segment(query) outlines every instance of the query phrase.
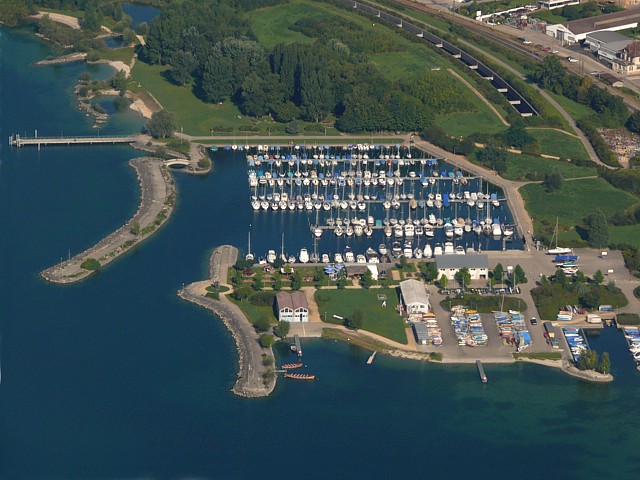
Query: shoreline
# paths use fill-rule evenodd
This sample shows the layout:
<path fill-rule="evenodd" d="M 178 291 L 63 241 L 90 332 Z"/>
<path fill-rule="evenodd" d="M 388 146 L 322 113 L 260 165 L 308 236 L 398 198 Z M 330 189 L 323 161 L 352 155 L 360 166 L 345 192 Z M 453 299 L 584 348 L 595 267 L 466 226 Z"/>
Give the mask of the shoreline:
<path fill-rule="evenodd" d="M 224 294 L 220 294 L 220 300 L 215 300 L 206 296 L 206 287 L 210 285 L 215 281 L 220 281 L 220 274 L 224 272 L 226 277 L 227 268 L 234 264 L 237 258 L 238 251 L 235 247 L 224 245 L 213 250 L 210 259 L 210 279 L 189 284 L 179 290 L 177 294 L 180 298 L 213 312 L 224 324 L 231 334 L 235 342 L 238 355 L 238 370 L 236 382 L 231 390 L 236 395 L 247 398 L 257 398 L 269 396 L 275 388 L 277 381 L 273 367 L 264 366 L 262 362 L 263 354 L 270 356 L 275 361 L 272 348 L 262 348 L 259 343 L 259 337 L 252 325 L 239 307 L 226 298 Z"/>
<path fill-rule="evenodd" d="M 40 272 L 42 278 L 52 283 L 67 284 L 78 282 L 90 276 L 134 247 L 151 236 L 163 226 L 169 219 L 174 209 L 176 197 L 176 188 L 170 173 L 163 165 L 162 160 L 151 157 L 140 157 L 132 159 L 128 164 L 136 170 L 141 192 L 141 202 L 135 214 L 121 227 L 86 250 L 73 256 L 68 260 L 54 265 Z M 83 261 L 93 259 L 99 261 L 99 268 L 95 270 L 88 270 L 82 267 Z M 136 224 L 139 231 L 137 235 L 131 232 Z"/>

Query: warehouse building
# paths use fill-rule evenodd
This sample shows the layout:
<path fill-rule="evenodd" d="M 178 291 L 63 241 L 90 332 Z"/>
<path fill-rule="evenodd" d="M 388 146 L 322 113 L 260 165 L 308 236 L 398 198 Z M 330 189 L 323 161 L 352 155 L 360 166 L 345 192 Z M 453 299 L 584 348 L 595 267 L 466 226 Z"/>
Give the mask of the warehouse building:
<path fill-rule="evenodd" d="M 401 298 L 403 306 L 408 315 L 421 314 L 428 314 L 430 307 L 429 294 L 426 290 L 424 283 L 420 281 L 412 279 L 411 279 L 400 282 Z"/>
<path fill-rule="evenodd" d="M 305 294 L 299 290 L 294 292 L 279 292 L 276 296 L 276 308 L 279 321 L 296 322 L 309 322 L 309 309 Z"/>

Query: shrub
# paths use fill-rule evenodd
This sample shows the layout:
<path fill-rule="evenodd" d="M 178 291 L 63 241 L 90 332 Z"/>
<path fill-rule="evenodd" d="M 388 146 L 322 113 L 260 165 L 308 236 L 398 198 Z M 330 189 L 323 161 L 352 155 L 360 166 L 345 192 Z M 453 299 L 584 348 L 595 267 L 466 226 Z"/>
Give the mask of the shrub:
<path fill-rule="evenodd" d="M 82 268 L 86 270 L 92 271 L 96 271 L 100 269 L 101 265 L 99 261 L 96 259 L 92 258 L 88 258 L 82 262 L 81 267 Z"/>
<path fill-rule="evenodd" d="M 255 306 L 271 306 L 274 304 L 275 294 L 272 292 L 257 292 L 252 295 L 249 300 L 250 303 Z"/>

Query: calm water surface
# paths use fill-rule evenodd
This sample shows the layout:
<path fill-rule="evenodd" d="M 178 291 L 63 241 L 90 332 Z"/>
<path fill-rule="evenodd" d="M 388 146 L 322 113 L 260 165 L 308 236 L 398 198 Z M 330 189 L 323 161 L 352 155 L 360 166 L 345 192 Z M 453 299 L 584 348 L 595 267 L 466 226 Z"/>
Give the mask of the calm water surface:
<path fill-rule="evenodd" d="M 245 244 L 248 225 L 255 220 L 248 204 L 244 162 L 231 158 L 216 160 L 213 173 L 204 179 L 175 174 L 180 196 L 173 219 L 156 236 L 90 280 L 74 286 L 52 286 L 39 280 L 38 271 L 88 246 L 123 223 L 136 209 L 139 194 L 135 175 L 126 162 L 139 154 L 127 147 L 8 149 L 6 139 L 10 133 L 38 130 L 43 134 L 92 134 L 91 122 L 76 109 L 71 86 L 85 67 L 33 68 L 30 63 L 49 54 L 47 47 L 18 32 L 1 29 L 0 34 L 0 196 L 0 318 L 2 334 L 2 383 L 0 387 L 0 479 L 172 478 L 281 478 L 299 475 L 305 478 L 406 478 L 410 477 L 455 478 L 638 478 L 640 471 L 639 377 L 619 335 L 611 329 L 589 339 L 594 348 L 611 352 L 616 381 L 610 385 L 587 385 L 558 372 L 531 365 L 487 366 L 489 385 L 480 384 L 474 367 L 446 367 L 378 357 L 373 367 L 364 365 L 368 352 L 348 345 L 317 340 L 305 342 L 305 360 L 320 377 L 313 385 L 280 382 L 272 398 L 250 401 L 230 394 L 236 371 L 235 347 L 225 328 L 211 315 L 178 299 L 174 293 L 184 283 L 204 278 L 210 248 L 223 243 Z M 281 226 L 273 220 L 253 242 L 262 252 L 279 241 Z M 285 228 L 293 248 L 307 243 L 308 234 L 291 222 Z M 102 130 L 127 133 L 142 124 L 120 124 L 116 118 Z"/>

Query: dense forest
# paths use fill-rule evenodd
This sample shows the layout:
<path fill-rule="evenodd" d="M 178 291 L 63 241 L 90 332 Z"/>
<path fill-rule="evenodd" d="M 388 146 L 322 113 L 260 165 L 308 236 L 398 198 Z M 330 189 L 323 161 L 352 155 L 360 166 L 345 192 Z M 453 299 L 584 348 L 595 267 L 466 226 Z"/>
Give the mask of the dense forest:
<path fill-rule="evenodd" d="M 290 28 L 317 39 L 313 44 L 294 43 L 276 46 L 270 52 L 257 42 L 243 14 L 250 9 L 281 2 L 258 0 L 186 0 L 183 4 L 168 7 L 151 23 L 143 58 L 148 63 L 170 65 L 170 77 L 178 85 L 193 84 L 194 93 L 206 102 L 217 103 L 232 99 L 246 115 L 256 117 L 270 115 L 278 121 L 287 122 L 297 119 L 319 123 L 334 115 L 336 128 L 347 132 L 402 131 L 421 130 L 431 124 L 434 115 L 473 110 L 460 86 L 443 73 L 429 72 L 396 81 L 389 81 L 369 59 L 369 55 L 402 51 L 402 45 L 389 36 L 376 35 L 338 17 L 319 19 L 309 18 L 295 22 Z"/>

